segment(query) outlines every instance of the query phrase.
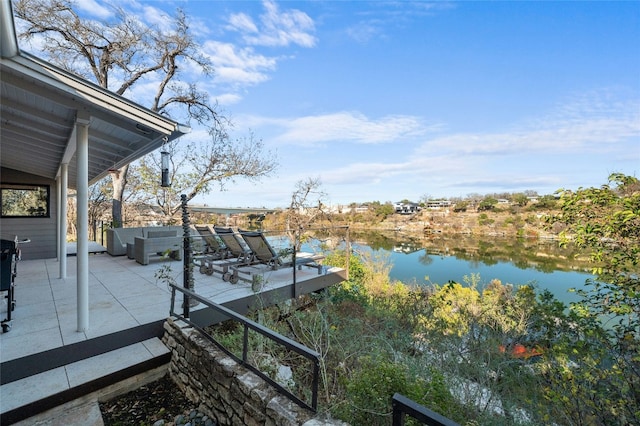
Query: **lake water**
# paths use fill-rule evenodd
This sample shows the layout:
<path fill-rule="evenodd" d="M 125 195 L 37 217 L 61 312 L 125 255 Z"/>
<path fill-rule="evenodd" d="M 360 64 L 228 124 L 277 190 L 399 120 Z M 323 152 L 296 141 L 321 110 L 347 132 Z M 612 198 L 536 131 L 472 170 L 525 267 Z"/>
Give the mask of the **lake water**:
<path fill-rule="evenodd" d="M 500 261 L 496 263 L 487 264 L 481 261 L 471 261 L 443 255 L 430 255 L 423 250 L 414 253 L 388 252 L 392 266 L 390 273 L 392 279 L 408 283 L 425 283 L 427 278 L 431 283 L 443 284 L 451 280 L 464 284 L 464 277 L 473 274 L 480 274 L 481 284 L 486 284 L 494 279 L 498 279 L 504 284 L 522 285 L 527 284 L 535 284 L 538 288 L 550 290 L 557 299 L 565 303 L 578 300 L 576 294 L 567 292 L 570 288 L 582 288 L 586 280 L 591 277 L 589 273 L 561 271 L 544 272 L 533 268 L 524 268 L 516 266 L 514 262 Z M 425 256 L 430 260 L 425 263 Z"/>
<path fill-rule="evenodd" d="M 429 284 L 446 284 L 449 280 L 464 283 L 464 277 L 473 274 L 480 274 L 480 285 L 485 285 L 494 279 L 498 279 L 504 284 L 522 285 L 531 283 L 541 289 L 547 289 L 553 293 L 556 298 L 566 304 L 578 300 L 578 296 L 568 290 L 572 288 L 583 288 L 586 280 L 592 277 L 585 254 L 581 253 L 570 247 L 561 247 L 555 242 L 471 236 L 439 236 L 427 239 L 395 234 L 369 233 L 351 236 L 352 246 L 356 251 L 361 250 L 368 251 L 391 263 L 390 278 L 406 283 Z"/>

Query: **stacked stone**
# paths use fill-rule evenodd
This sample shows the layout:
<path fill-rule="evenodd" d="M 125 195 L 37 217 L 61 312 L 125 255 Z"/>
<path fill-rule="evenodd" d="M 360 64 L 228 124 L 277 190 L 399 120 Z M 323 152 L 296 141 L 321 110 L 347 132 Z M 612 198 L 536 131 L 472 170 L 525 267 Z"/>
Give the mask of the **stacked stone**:
<path fill-rule="evenodd" d="M 181 321 L 175 321 L 171 318 L 164 324 L 165 334 L 162 340 L 172 353 L 170 372 L 172 378 L 189 399 L 197 405 L 200 412 L 222 425 L 272 426 L 303 425 L 344 425 L 342 422 L 328 421 L 313 419 L 313 412 L 299 406 L 281 394 L 261 378 L 238 363 L 216 347 L 213 343 L 201 336 L 199 332 Z"/>

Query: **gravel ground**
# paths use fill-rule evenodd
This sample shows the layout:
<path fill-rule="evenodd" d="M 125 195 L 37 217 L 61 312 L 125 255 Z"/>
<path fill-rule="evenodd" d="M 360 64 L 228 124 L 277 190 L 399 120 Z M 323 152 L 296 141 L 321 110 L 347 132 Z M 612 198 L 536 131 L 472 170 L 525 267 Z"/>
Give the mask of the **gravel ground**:
<path fill-rule="evenodd" d="M 216 422 L 197 410 L 194 406 L 177 387 L 168 375 L 157 381 L 153 382 L 106 402 L 99 404 L 105 426 L 121 426 L 128 425 L 151 426 L 174 425 L 195 426 L 199 425 L 208 426 L 216 426 Z"/>

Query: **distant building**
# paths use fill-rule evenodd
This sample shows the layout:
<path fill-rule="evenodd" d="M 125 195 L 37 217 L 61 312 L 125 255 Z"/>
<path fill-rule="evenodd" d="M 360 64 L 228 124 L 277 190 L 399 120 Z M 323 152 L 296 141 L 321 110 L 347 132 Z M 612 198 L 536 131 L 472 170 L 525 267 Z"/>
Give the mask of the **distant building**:
<path fill-rule="evenodd" d="M 437 209 L 448 208 L 452 205 L 451 201 L 447 200 L 428 200 L 425 204 L 426 208 L 431 209 Z"/>
<path fill-rule="evenodd" d="M 356 206 L 352 205 L 348 206 L 342 205 L 334 205 L 327 207 L 327 211 L 331 213 L 345 214 L 352 213 L 363 213 L 369 210 L 369 204 L 361 204 Z"/>
<path fill-rule="evenodd" d="M 416 213 L 421 210 L 421 208 L 418 204 L 414 203 L 403 203 L 399 202 L 394 204 L 395 213 L 402 214 L 411 214 Z"/>

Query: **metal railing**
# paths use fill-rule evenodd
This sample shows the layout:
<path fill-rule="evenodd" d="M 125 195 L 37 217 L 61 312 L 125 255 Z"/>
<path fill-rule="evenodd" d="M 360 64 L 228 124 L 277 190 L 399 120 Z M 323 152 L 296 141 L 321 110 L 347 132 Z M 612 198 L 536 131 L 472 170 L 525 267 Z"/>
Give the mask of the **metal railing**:
<path fill-rule="evenodd" d="M 393 417 L 392 426 L 400 426 L 404 425 L 404 421 L 405 415 L 408 415 L 428 426 L 460 426 L 459 424 L 437 413 L 432 411 L 410 399 L 398 393 L 395 393 L 392 398 L 392 406 L 393 410 L 392 419 Z"/>
<path fill-rule="evenodd" d="M 317 408 L 319 377 L 319 364 L 320 354 L 292 340 L 225 307 L 200 296 L 187 288 L 181 287 L 173 283 L 169 283 L 172 292 L 170 314 L 175 317 L 189 324 L 197 330 L 206 338 L 213 343 L 221 350 L 236 361 L 259 376 L 300 406 L 316 412 Z M 311 392 L 311 404 L 307 403 L 271 378 L 249 362 L 248 358 L 249 342 L 249 329 L 256 332 L 291 351 L 295 352 L 311 361 L 313 365 Z M 176 291 L 184 294 L 183 307 L 188 306 L 191 300 L 195 300 L 233 320 L 243 325 L 244 329 L 242 355 L 241 359 L 216 340 L 211 334 L 189 319 L 187 309 L 186 316 L 176 312 L 175 307 Z"/>

